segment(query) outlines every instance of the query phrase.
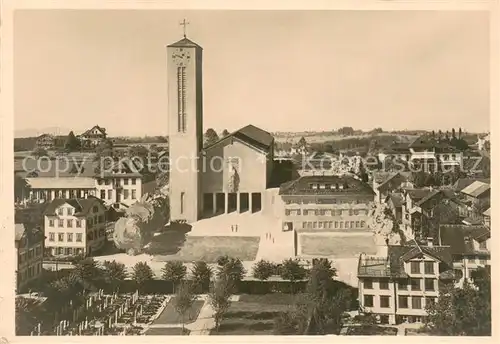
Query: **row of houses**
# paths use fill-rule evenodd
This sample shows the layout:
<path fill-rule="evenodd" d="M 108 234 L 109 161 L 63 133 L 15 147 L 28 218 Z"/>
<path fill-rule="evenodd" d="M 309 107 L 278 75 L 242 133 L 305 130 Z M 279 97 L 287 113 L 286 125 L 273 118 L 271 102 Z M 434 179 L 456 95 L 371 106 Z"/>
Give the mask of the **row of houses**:
<path fill-rule="evenodd" d="M 403 173 L 395 173 L 378 180 L 374 185 L 376 202 L 386 203 L 397 221 L 407 240 L 402 245 L 389 245 L 378 255 L 360 255 L 358 263 L 359 299 L 362 310 L 376 315 L 382 323 L 396 324 L 406 322 L 423 322 L 427 315 L 426 306 L 436 301 L 442 288 L 447 285 L 460 285 L 466 280 L 470 280 L 475 270 L 481 267 L 491 267 L 490 254 L 490 187 L 489 180 L 464 178 L 459 180 L 450 188 L 443 189 L 425 188 L 414 188 Z"/>

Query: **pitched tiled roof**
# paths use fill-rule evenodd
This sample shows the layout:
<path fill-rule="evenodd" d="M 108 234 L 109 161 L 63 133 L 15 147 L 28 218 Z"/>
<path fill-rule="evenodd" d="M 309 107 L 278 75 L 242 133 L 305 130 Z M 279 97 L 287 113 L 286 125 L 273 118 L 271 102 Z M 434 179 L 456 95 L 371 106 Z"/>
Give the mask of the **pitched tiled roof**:
<path fill-rule="evenodd" d="M 402 278 L 408 276 L 404 269 L 404 263 L 409 260 L 421 254 L 430 256 L 444 263 L 450 267 L 452 263 L 452 259 L 450 247 L 446 246 L 425 246 L 417 245 L 413 240 L 404 245 L 389 245 L 387 258 L 386 262 L 383 257 L 373 258 L 361 258 L 358 267 L 358 276 L 387 277 Z M 374 260 L 378 260 L 378 264 L 371 264 L 369 263 Z"/>
<path fill-rule="evenodd" d="M 104 136 L 106 133 L 106 132 L 105 128 L 100 127 L 99 125 L 96 125 L 91 128 L 87 130 L 79 136 L 84 136 L 91 133 L 94 129 L 98 129 Z"/>
<path fill-rule="evenodd" d="M 404 199 L 401 193 L 391 193 L 389 197 L 390 197 L 391 200 L 395 207 L 401 207 L 404 201 Z"/>
<path fill-rule="evenodd" d="M 331 195 L 354 194 L 374 195 L 373 191 L 368 184 L 349 176 L 323 175 L 319 176 L 302 176 L 295 180 L 281 185 L 279 192 L 280 195 Z M 319 187 L 314 189 L 310 186 L 313 184 L 325 185 L 324 190 Z M 335 188 L 327 187 L 327 184 L 332 186 Z M 341 185 L 343 188 L 339 189 Z"/>
<path fill-rule="evenodd" d="M 94 178 L 84 177 L 63 177 L 59 178 L 55 177 L 38 177 L 36 178 L 26 178 L 28 185 L 33 189 L 92 189 L 96 187 Z"/>
<path fill-rule="evenodd" d="M 470 178 L 460 178 L 455 182 L 454 186 L 453 186 L 456 191 L 460 191 L 462 190 L 476 181 L 479 181 L 488 184 L 490 184 L 490 179 Z"/>
<path fill-rule="evenodd" d="M 25 231 L 25 227 L 24 224 L 15 223 L 15 241 L 19 241 L 22 237 Z"/>
<path fill-rule="evenodd" d="M 439 195 L 441 195 L 443 194 L 439 191 L 441 190 L 432 190 L 424 197 L 417 202 L 417 205 L 421 206 L 423 205 L 430 200 Z"/>
<path fill-rule="evenodd" d="M 479 181 L 474 181 L 473 183 L 461 190 L 462 193 L 474 197 L 478 197 L 484 193 L 490 190 L 490 185 Z"/>
<path fill-rule="evenodd" d="M 472 242 L 467 242 L 467 237 L 480 241 L 487 239 L 490 235 L 490 231 L 487 227 L 480 225 L 468 226 L 470 225 L 440 225 L 439 232 L 439 237 L 441 245 L 447 245 L 451 247 L 451 254 L 470 254 L 475 252 Z"/>
<path fill-rule="evenodd" d="M 264 150 L 269 150 L 272 146 L 274 142 L 274 138 L 270 133 L 252 125 L 248 125 L 222 138 L 216 142 L 204 148 L 205 151 L 225 140 L 231 139 L 233 137 L 237 138 L 251 145 Z"/>
<path fill-rule="evenodd" d="M 194 42 L 189 39 L 185 37 L 184 38 L 172 44 L 168 45 L 168 47 L 193 47 L 200 48 L 201 50 L 201 46 L 200 46 Z"/>
<path fill-rule="evenodd" d="M 94 197 L 90 197 L 86 199 L 55 199 L 49 204 L 45 210 L 45 215 L 56 215 L 56 209 L 65 204 L 68 204 L 75 208 L 75 216 L 83 216 L 89 213 L 93 206 L 100 203 L 102 204 L 102 201 Z"/>
<path fill-rule="evenodd" d="M 405 191 L 408 195 L 413 201 L 420 201 L 432 192 L 430 189 L 405 189 Z"/>

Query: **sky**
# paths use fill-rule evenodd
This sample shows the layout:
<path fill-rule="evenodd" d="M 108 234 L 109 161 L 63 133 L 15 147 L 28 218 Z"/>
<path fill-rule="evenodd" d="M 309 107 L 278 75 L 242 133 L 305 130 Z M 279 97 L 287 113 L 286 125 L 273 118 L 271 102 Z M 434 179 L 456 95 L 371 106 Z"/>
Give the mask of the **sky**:
<path fill-rule="evenodd" d="M 106 128 L 110 136 L 164 135 L 168 134 L 167 111 L 166 46 L 182 38 L 181 19 L 188 19 L 187 36 L 203 47 L 203 72 L 204 128 L 235 130 L 250 123 L 269 131 L 306 131 L 333 130 L 345 126 L 366 130 L 378 127 L 389 130 L 462 128 L 469 132 L 489 131 L 489 25 L 487 12 L 401 11 L 226 11 L 117 10 L 23 10 L 16 12 L 14 19 L 14 115 L 16 135 L 34 131 L 40 134 L 47 128 L 58 128 L 62 131 L 73 130 L 77 134 L 97 124 Z"/>

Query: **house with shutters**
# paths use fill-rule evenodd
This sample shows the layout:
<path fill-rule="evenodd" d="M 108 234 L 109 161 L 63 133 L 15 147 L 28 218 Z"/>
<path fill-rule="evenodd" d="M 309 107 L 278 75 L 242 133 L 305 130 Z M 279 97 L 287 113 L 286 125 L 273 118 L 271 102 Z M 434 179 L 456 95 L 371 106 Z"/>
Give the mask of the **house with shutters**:
<path fill-rule="evenodd" d="M 89 256 L 101 248 L 105 241 L 106 235 L 105 231 L 106 221 L 105 215 L 106 209 L 102 201 L 94 197 L 90 197 L 85 199 L 78 198 L 68 199 L 56 199 L 47 205 L 44 214 L 45 248 L 46 252 L 52 256 Z"/>
<path fill-rule="evenodd" d="M 441 286 L 454 282 L 453 263 L 450 247 L 446 246 L 434 246 L 432 240 L 428 241 L 427 245 L 420 245 L 413 240 L 402 246 L 388 245 L 386 256 L 369 256 L 362 253 L 359 258 L 357 274 L 358 278 L 359 301 L 361 309 L 374 315 L 384 324 L 423 323 L 427 314 L 425 307 L 430 303 L 436 302 Z"/>

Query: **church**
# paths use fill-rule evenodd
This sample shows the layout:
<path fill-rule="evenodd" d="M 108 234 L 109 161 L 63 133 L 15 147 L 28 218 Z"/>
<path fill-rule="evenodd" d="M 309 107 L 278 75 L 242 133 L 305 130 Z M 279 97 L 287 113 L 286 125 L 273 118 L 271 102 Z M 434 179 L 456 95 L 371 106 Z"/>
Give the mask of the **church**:
<path fill-rule="evenodd" d="M 177 42 L 167 46 L 168 118 L 170 161 L 170 181 L 169 192 L 171 221 L 192 223 L 204 218 L 232 212 L 248 212 L 253 213 L 261 211 L 265 205 L 263 198 L 270 181 L 273 167 L 274 149 L 274 139 L 271 134 L 252 125 L 248 125 L 224 137 L 207 147 L 203 147 L 203 48 L 185 37 Z"/>

